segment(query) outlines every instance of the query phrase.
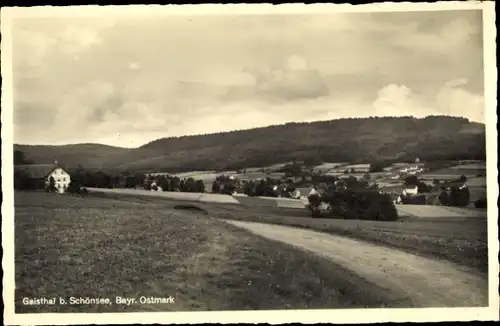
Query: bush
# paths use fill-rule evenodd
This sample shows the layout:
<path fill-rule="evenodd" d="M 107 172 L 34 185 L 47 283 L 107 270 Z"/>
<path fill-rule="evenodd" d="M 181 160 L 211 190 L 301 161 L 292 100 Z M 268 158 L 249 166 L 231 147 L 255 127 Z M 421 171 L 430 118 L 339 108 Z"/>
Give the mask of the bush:
<path fill-rule="evenodd" d="M 205 185 L 203 181 L 201 180 L 197 180 L 196 183 L 196 188 L 197 192 L 202 193 L 206 192 L 205 191 Z"/>
<path fill-rule="evenodd" d="M 317 207 L 321 203 L 321 199 L 320 195 L 316 194 L 313 194 L 308 196 L 308 200 L 311 206 L 313 207 Z"/>
<path fill-rule="evenodd" d="M 212 193 L 219 194 L 221 190 L 221 186 L 219 182 L 217 181 L 219 180 L 214 180 L 212 184 Z"/>
<path fill-rule="evenodd" d="M 438 197 L 439 202 L 444 206 L 448 206 L 450 202 L 450 197 L 446 189 L 442 189 L 440 195 Z"/>
<path fill-rule="evenodd" d="M 46 191 L 51 192 L 56 192 L 57 190 L 55 184 L 55 179 L 51 176 L 49 180 L 49 182 L 47 186 Z"/>
<path fill-rule="evenodd" d="M 476 200 L 474 204 L 476 208 L 487 208 L 487 199 L 485 198 L 481 198 L 481 199 Z"/>
<path fill-rule="evenodd" d="M 427 199 L 425 195 L 412 195 L 410 196 L 401 196 L 402 202 L 403 204 L 414 205 L 426 205 L 427 203 Z"/>
<path fill-rule="evenodd" d="M 250 181 L 246 183 L 244 187 L 244 194 L 246 194 L 248 196 L 252 197 L 256 195 L 255 186 L 254 182 L 252 181 Z"/>
<path fill-rule="evenodd" d="M 470 193 L 467 186 L 460 189 L 458 186 L 455 185 L 451 187 L 450 196 L 450 204 L 451 206 L 464 207 L 470 204 Z"/>
<path fill-rule="evenodd" d="M 69 193 L 78 194 L 81 192 L 81 184 L 77 183 L 79 182 L 77 181 L 72 180 L 68 186 L 69 187 L 65 190 Z"/>
<path fill-rule="evenodd" d="M 329 217 L 338 217 L 346 219 L 376 220 L 385 221 L 394 221 L 398 219 L 398 214 L 395 206 L 390 196 L 386 194 L 382 194 L 372 191 L 354 191 L 349 190 L 345 191 L 337 191 L 328 193 L 318 199 L 313 195 L 308 197 L 312 208 L 319 206 L 318 201 L 331 205 L 331 212 L 328 213 Z"/>
<path fill-rule="evenodd" d="M 30 175 L 23 171 L 15 171 L 14 174 L 14 189 L 19 190 L 34 190 L 37 188 L 37 184 L 35 180 L 30 177 Z"/>
<path fill-rule="evenodd" d="M 418 187 L 418 193 L 427 193 L 431 191 L 431 189 L 426 183 L 419 181 L 417 185 Z"/>

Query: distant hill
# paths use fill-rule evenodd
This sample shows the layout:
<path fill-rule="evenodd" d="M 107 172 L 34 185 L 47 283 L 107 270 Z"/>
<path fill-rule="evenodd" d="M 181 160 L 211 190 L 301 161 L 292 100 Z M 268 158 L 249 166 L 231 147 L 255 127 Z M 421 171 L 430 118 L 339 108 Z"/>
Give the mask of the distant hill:
<path fill-rule="evenodd" d="M 417 157 L 423 160 L 485 159 L 485 128 L 483 124 L 470 122 L 466 119 L 446 116 L 430 116 L 422 119 L 407 117 L 358 118 L 306 123 L 291 123 L 260 128 L 204 135 L 162 138 L 135 149 L 127 149 L 95 144 L 86 144 L 59 146 L 38 146 L 16 145 L 15 148 L 24 152 L 27 158 L 37 163 L 45 163 L 57 160 L 72 167 L 81 164 L 83 167 L 137 171 L 154 171 L 177 172 L 193 170 L 206 170 L 229 169 L 268 165 L 281 162 L 312 159 L 317 160 L 367 163 L 379 160 L 411 160 Z"/>
<path fill-rule="evenodd" d="M 77 167 L 80 165 L 85 168 L 100 169 L 104 167 L 104 163 L 116 156 L 125 154 L 131 149 L 122 148 L 99 144 L 81 144 L 54 146 L 48 145 L 22 145 L 14 144 L 14 150 L 24 151 L 26 158 L 37 164 L 50 164 L 56 161 L 63 165 L 67 165 L 70 167 Z"/>

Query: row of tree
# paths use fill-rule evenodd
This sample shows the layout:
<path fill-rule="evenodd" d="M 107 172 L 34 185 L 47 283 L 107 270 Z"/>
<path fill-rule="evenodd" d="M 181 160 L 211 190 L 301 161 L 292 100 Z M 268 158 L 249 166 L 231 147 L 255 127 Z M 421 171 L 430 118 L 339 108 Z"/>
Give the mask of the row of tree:
<path fill-rule="evenodd" d="M 180 192 L 203 193 L 205 192 L 205 183 L 201 180 L 196 180 L 193 178 L 188 178 L 180 179 L 179 177 L 167 175 L 161 175 L 163 176 L 151 177 L 147 177 L 144 181 L 144 189 L 157 191 L 159 190 L 163 191 Z"/>

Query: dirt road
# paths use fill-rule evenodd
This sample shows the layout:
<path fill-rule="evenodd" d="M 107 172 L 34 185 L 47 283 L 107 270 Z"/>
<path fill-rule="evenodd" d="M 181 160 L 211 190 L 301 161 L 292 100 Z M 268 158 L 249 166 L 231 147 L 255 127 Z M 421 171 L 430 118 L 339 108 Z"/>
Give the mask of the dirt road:
<path fill-rule="evenodd" d="M 248 230 L 253 233 L 272 240 L 280 241 L 322 256 L 343 267 L 348 269 L 369 282 L 374 283 L 396 294 L 410 299 L 414 307 L 476 307 L 488 305 L 488 283 L 486 279 L 449 262 L 432 260 L 397 250 L 350 239 L 304 229 L 269 224 L 224 220 L 226 222 Z"/>

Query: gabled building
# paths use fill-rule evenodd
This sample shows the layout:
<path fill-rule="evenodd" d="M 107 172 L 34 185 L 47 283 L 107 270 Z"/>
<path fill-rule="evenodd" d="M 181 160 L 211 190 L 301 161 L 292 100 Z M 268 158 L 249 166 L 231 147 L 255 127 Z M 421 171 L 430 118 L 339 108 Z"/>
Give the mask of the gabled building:
<path fill-rule="evenodd" d="M 53 178 L 56 191 L 60 193 L 64 193 L 68 187 L 71 181 L 70 175 L 64 170 L 60 167 L 56 164 L 44 164 L 22 165 L 14 165 L 14 171 L 24 173 L 28 177 L 33 180 L 37 188 L 42 189 L 48 187 L 50 184 L 50 179 Z"/>

